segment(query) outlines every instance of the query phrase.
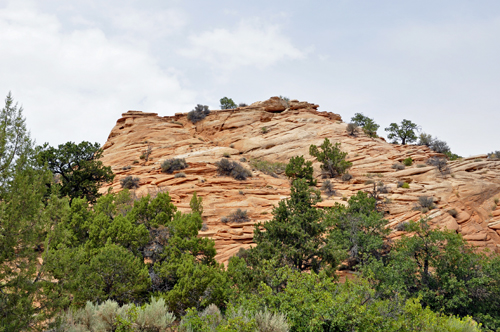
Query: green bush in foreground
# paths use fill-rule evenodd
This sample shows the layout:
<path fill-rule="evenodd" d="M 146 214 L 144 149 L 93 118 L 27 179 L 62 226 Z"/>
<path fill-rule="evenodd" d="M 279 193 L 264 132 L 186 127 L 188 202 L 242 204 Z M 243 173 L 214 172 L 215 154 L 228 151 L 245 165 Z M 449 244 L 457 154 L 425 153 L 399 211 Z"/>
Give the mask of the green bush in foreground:
<path fill-rule="evenodd" d="M 417 331 L 450 332 L 461 331 L 465 332 L 480 331 L 478 324 L 468 317 L 463 319 L 437 314 L 427 308 L 423 308 L 418 299 L 413 299 L 406 301 L 397 297 L 390 299 L 378 299 L 375 293 L 364 280 L 348 281 L 342 284 L 334 282 L 330 278 L 312 273 L 300 273 L 289 270 L 282 273 L 280 278 L 287 278 L 286 286 L 278 291 L 265 284 L 261 283 L 258 289 L 254 292 L 243 294 L 236 301 L 235 307 L 243 308 L 251 314 L 264 309 L 276 314 L 280 313 L 285 314 L 291 331 L 303 332 L 340 331 L 378 331 L 382 332 Z M 268 283 L 273 284 L 272 280 Z"/>

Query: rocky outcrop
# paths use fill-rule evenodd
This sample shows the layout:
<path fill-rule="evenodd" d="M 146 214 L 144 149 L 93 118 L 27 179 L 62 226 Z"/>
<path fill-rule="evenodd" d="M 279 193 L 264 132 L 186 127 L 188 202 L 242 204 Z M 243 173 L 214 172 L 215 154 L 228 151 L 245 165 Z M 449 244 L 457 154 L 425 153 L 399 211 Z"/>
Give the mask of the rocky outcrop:
<path fill-rule="evenodd" d="M 311 144 L 320 145 L 325 138 L 339 142 L 353 164 L 350 172 L 354 178 L 346 182 L 333 178 L 336 194 L 317 205 L 328 208 L 336 203 L 345 204 L 345 200 L 359 190 L 368 191 L 373 189 L 373 182 L 383 182 L 388 192 L 381 195 L 381 205 L 394 239 L 399 238 L 403 233 L 396 230 L 398 224 L 422 216 L 422 212 L 415 210 L 420 196 L 433 197 L 436 207 L 426 213 L 434 227 L 445 228 L 462 233 L 465 239 L 481 248 L 500 251 L 500 161 L 489 160 L 485 155 L 449 162 L 450 174 L 444 176 L 434 167 L 423 164 L 429 157 L 438 155 L 426 147 L 409 145 L 405 146 L 390 144 L 381 139 L 373 139 L 360 132 L 356 137 L 347 135 L 346 125 L 338 114 L 317 111 L 318 105 L 293 100 L 285 102 L 277 96 L 266 101 L 231 110 L 212 111 L 205 119 L 195 124 L 188 121 L 185 113 L 169 117 L 160 117 L 155 113 L 125 112 L 112 130 L 105 145 L 102 161 L 111 167 L 116 176 L 112 191 L 121 191 L 120 179 L 132 175 L 140 178 L 140 187 L 135 191 L 138 196 L 168 190 L 176 206 L 182 211 L 189 211 L 189 201 L 195 190 L 203 199 L 204 211 L 203 218 L 208 228 L 199 234 L 214 239 L 218 253 L 217 260 L 225 262 L 240 249 L 252 246 L 253 223 L 270 220 L 273 206 L 289 195 L 289 181 L 281 175 L 268 175 L 256 169 L 252 170 L 253 176 L 244 181 L 218 176 L 215 163 L 225 155 L 240 163 L 250 170 L 249 160 L 258 159 L 274 162 L 287 162 L 292 156 L 301 155 L 312 161 L 321 186 L 319 164 L 307 153 Z M 161 172 L 160 164 L 168 158 L 185 158 L 190 167 L 182 171 L 187 177 L 179 177 Z M 231 224 L 221 223 L 221 217 L 226 216 L 238 208 L 246 210 L 251 220 L 247 223 Z M 416 162 L 403 170 L 396 171 L 391 165 L 410 157 Z M 149 146 L 153 150 L 148 161 L 139 158 Z M 409 189 L 398 187 L 398 182 L 409 182 Z M 110 186 L 104 186 L 101 191 L 106 192 Z"/>

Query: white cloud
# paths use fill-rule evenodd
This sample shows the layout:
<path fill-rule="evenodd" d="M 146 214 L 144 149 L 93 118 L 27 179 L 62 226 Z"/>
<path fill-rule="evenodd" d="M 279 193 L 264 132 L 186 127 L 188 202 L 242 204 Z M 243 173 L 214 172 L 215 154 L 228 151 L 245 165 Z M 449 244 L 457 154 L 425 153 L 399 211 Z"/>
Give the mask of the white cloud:
<path fill-rule="evenodd" d="M 53 145 L 62 143 L 69 140 L 76 141 L 86 140 L 104 142 L 111 129 L 122 112 L 132 109 L 161 113 L 163 115 L 189 110 L 195 95 L 181 86 L 174 70 L 163 70 L 152 56 L 145 50 L 129 44 L 109 39 L 102 30 L 95 28 L 85 28 L 64 33 L 57 17 L 38 12 L 31 7 L 21 6 L 0 8 L 0 44 L 2 48 L 0 55 L 0 70 L 2 77 L 0 84 L 0 94 L 6 95 L 10 89 L 15 99 L 24 105 L 25 115 L 33 137 L 40 143 L 48 141 Z"/>
<path fill-rule="evenodd" d="M 247 19 L 240 22 L 236 29 L 232 30 L 219 28 L 189 36 L 190 47 L 180 51 L 182 55 L 208 62 L 218 67 L 229 69 L 234 69 L 243 66 L 254 66 L 259 68 L 263 68 L 285 59 L 305 59 L 306 53 L 296 48 L 286 36 L 282 34 L 279 26 L 275 24 L 265 24 L 257 19 Z"/>
<path fill-rule="evenodd" d="M 137 37 L 152 39 L 157 39 L 165 36 L 177 31 L 185 26 L 187 21 L 185 14 L 182 11 L 174 9 L 161 10 L 157 11 L 147 11 L 136 9 L 138 8 L 124 7 L 113 13 L 111 17 L 111 21 L 114 27 L 118 29 L 125 35 L 133 35 Z"/>

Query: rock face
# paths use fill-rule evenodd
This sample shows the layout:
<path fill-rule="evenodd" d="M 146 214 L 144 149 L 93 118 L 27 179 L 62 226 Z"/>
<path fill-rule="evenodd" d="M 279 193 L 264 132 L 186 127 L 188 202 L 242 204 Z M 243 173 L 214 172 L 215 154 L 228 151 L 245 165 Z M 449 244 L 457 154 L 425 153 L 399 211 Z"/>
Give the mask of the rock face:
<path fill-rule="evenodd" d="M 283 175 L 268 175 L 256 169 L 252 170 L 253 176 L 244 181 L 218 176 L 215 163 L 225 155 L 236 161 L 245 160 L 240 164 L 251 170 L 248 160 L 259 159 L 274 162 L 286 162 L 293 156 L 301 155 L 313 161 L 319 188 L 321 184 L 319 164 L 308 153 L 310 144 L 320 145 L 325 138 L 341 143 L 341 149 L 349 153 L 348 159 L 354 163 L 349 172 L 353 177 L 350 181 L 332 180 L 337 194 L 329 198 L 325 194 L 319 206 L 328 207 L 336 203 L 345 204 L 345 199 L 359 191 L 371 191 L 374 185 L 368 182 L 383 182 L 388 192 L 381 195 L 382 205 L 389 227 L 394 230 L 389 237 L 395 239 L 403 235 L 395 227 L 402 222 L 419 219 L 423 213 L 414 209 L 421 195 L 432 197 L 436 207 L 426 213 L 434 227 L 445 228 L 459 232 L 469 241 L 478 247 L 500 252 L 500 161 L 489 160 L 485 155 L 448 162 L 451 174 L 443 175 L 434 167 L 423 164 L 426 159 L 438 155 L 425 146 L 406 146 L 390 144 L 381 139 L 370 138 L 360 132 L 354 137 L 347 134 L 346 125 L 338 114 L 317 111 L 318 105 L 293 100 L 285 102 L 277 96 L 266 101 L 254 103 L 249 106 L 230 110 L 213 111 L 203 120 L 193 125 L 184 113 L 169 117 L 161 117 L 156 114 L 131 111 L 124 113 L 112 130 L 104 146 L 103 163 L 111 167 L 116 175 L 112 191 L 121 191 L 120 180 L 129 175 L 140 178 L 140 188 L 136 189 L 136 195 L 154 194 L 160 191 L 168 191 L 179 210 L 188 212 L 190 199 L 195 191 L 203 198 L 203 218 L 208 228 L 199 234 L 214 239 L 218 253 L 216 260 L 226 263 L 238 250 L 252 245 L 254 223 L 271 219 L 273 206 L 289 195 L 290 184 Z M 160 166 L 163 161 L 171 158 L 185 158 L 189 167 L 183 170 L 185 177 L 162 173 Z M 235 224 L 221 222 L 221 218 L 238 209 L 246 210 L 251 221 Z M 414 160 L 414 164 L 403 170 L 395 170 L 390 166 L 409 157 Z M 152 151 L 147 162 L 139 158 L 149 146 Z M 409 182 L 409 189 L 398 187 L 398 182 Z M 110 186 L 104 186 L 101 191 L 106 192 Z"/>

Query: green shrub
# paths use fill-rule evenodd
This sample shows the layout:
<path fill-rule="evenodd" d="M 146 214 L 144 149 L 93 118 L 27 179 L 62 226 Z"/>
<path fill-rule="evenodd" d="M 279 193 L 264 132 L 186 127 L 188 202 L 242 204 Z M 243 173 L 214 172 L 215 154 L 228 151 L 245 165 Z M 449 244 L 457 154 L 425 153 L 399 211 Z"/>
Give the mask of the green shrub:
<path fill-rule="evenodd" d="M 268 132 L 270 130 L 266 127 L 262 127 L 261 129 L 261 133 L 264 134 Z"/>
<path fill-rule="evenodd" d="M 333 184 L 330 180 L 327 179 L 322 183 L 321 190 L 325 192 L 325 194 L 329 197 L 335 194 L 335 192 Z"/>
<path fill-rule="evenodd" d="M 440 140 L 436 138 L 435 138 L 430 145 L 430 148 L 434 151 L 438 153 L 447 154 L 445 153 L 450 153 L 450 149 L 448 145 L 445 141 Z"/>
<path fill-rule="evenodd" d="M 281 96 L 279 96 L 281 104 L 286 108 L 289 108 L 290 106 L 290 98 L 283 96 L 279 95 Z"/>
<path fill-rule="evenodd" d="M 352 163 L 344 159 L 347 157 L 347 152 L 342 152 L 340 149 L 340 143 L 331 144 L 327 137 L 324 141 L 319 147 L 311 144 L 309 151 L 310 155 L 316 157 L 319 162 L 322 163 L 321 168 L 326 176 L 332 178 L 336 176 L 344 174 L 352 165 Z"/>
<path fill-rule="evenodd" d="M 235 102 L 230 98 L 226 97 L 224 97 L 220 99 L 220 106 L 221 110 L 232 109 L 238 108 Z"/>
<path fill-rule="evenodd" d="M 433 209 L 435 206 L 433 197 L 427 196 L 419 196 L 418 199 L 419 204 L 422 209 Z"/>
<path fill-rule="evenodd" d="M 459 158 L 463 158 L 462 157 L 449 151 L 444 153 L 448 159 L 449 160 L 451 161 L 461 159 Z"/>
<path fill-rule="evenodd" d="M 349 123 L 346 128 L 347 133 L 352 136 L 356 136 L 357 131 L 358 129 L 358 125 L 354 123 Z"/>
<path fill-rule="evenodd" d="M 398 181 L 398 188 L 402 188 L 406 189 L 410 188 L 410 184 L 409 186 L 408 182 Z"/>
<path fill-rule="evenodd" d="M 250 313 L 241 309 L 237 310 L 231 308 L 226 312 L 226 316 L 224 318 L 219 309 L 215 306 L 213 307 L 209 306 L 203 311 L 199 313 L 194 309 L 189 309 L 186 315 L 183 317 L 179 327 L 179 332 L 253 332 L 258 331 L 255 320 Z"/>
<path fill-rule="evenodd" d="M 224 152 L 226 153 L 223 153 L 223 157 L 226 158 L 231 158 L 231 156 L 228 152 Z"/>
<path fill-rule="evenodd" d="M 138 177 L 134 177 L 129 175 L 129 176 L 126 177 L 120 180 L 121 187 L 127 189 L 131 189 L 138 188 L 139 186 L 140 179 Z"/>
<path fill-rule="evenodd" d="M 247 178 L 252 176 L 252 173 L 241 165 L 235 161 L 231 161 L 226 158 L 222 158 L 220 161 L 215 163 L 217 167 L 218 174 L 224 176 L 230 176 L 237 180 L 246 180 Z"/>
<path fill-rule="evenodd" d="M 488 158 L 495 159 L 500 159 L 500 151 L 495 151 L 493 152 L 492 152 L 488 154 Z"/>
<path fill-rule="evenodd" d="M 450 174 L 451 171 L 450 170 L 447 164 L 447 162 L 446 158 L 436 157 L 431 157 L 425 162 L 429 165 L 435 166 L 442 175 L 445 175 Z"/>
<path fill-rule="evenodd" d="M 180 173 L 176 173 L 174 176 L 174 178 L 185 178 L 186 176 L 187 175 L 183 172 L 178 172 Z"/>
<path fill-rule="evenodd" d="M 310 186 L 315 186 L 317 182 L 313 176 L 313 169 L 311 161 L 305 161 L 304 156 L 296 156 L 291 158 L 288 164 L 286 165 L 285 174 L 292 182 L 296 179 L 300 178 L 305 179 Z"/>
<path fill-rule="evenodd" d="M 357 113 L 351 118 L 351 122 L 359 127 L 363 128 L 363 130 L 367 136 L 372 137 L 372 138 L 377 137 L 377 131 L 379 127 L 379 125 L 375 123 L 373 119 L 370 118 L 365 116 L 361 113 Z"/>
<path fill-rule="evenodd" d="M 408 167 L 412 165 L 413 163 L 413 159 L 411 157 L 407 157 L 409 158 L 404 159 L 402 163 L 406 166 L 408 166 Z"/>
<path fill-rule="evenodd" d="M 172 174 L 175 171 L 184 169 L 188 167 L 188 165 L 185 160 L 186 159 L 180 158 L 182 159 L 176 158 L 172 158 L 174 159 L 167 159 L 161 164 L 161 168 L 164 173 Z"/>
<path fill-rule="evenodd" d="M 122 170 L 127 170 L 131 169 L 131 166 L 129 165 L 122 167 Z"/>
<path fill-rule="evenodd" d="M 193 213 L 198 213 L 201 217 L 203 213 L 203 203 L 202 205 L 203 200 L 202 197 L 198 197 L 197 194 L 197 192 L 195 191 L 190 201 L 190 207 Z"/>
<path fill-rule="evenodd" d="M 247 214 L 247 211 L 245 210 L 241 210 L 239 207 L 237 210 L 227 216 L 226 217 L 224 222 L 240 223 L 250 221 L 250 219 Z"/>
<path fill-rule="evenodd" d="M 419 140 L 417 144 L 420 145 L 430 147 L 433 141 L 432 135 L 424 133 L 421 133 L 419 136 Z"/>
<path fill-rule="evenodd" d="M 209 114 L 210 114 L 210 109 L 209 111 L 208 106 L 204 105 L 198 104 L 195 108 L 187 114 L 187 116 L 188 120 L 192 122 L 193 124 L 198 122 L 202 120 Z"/>
<path fill-rule="evenodd" d="M 252 159 L 250 162 L 250 166 L 254 169 L 258 170 L 266 174 L 276 177 L 280 174 L 281 174 L 286 171 L 285 170 L 287 165 L 285 163 L 277 162 L 272 162 L 265 160 L 256 159 Z"/>

